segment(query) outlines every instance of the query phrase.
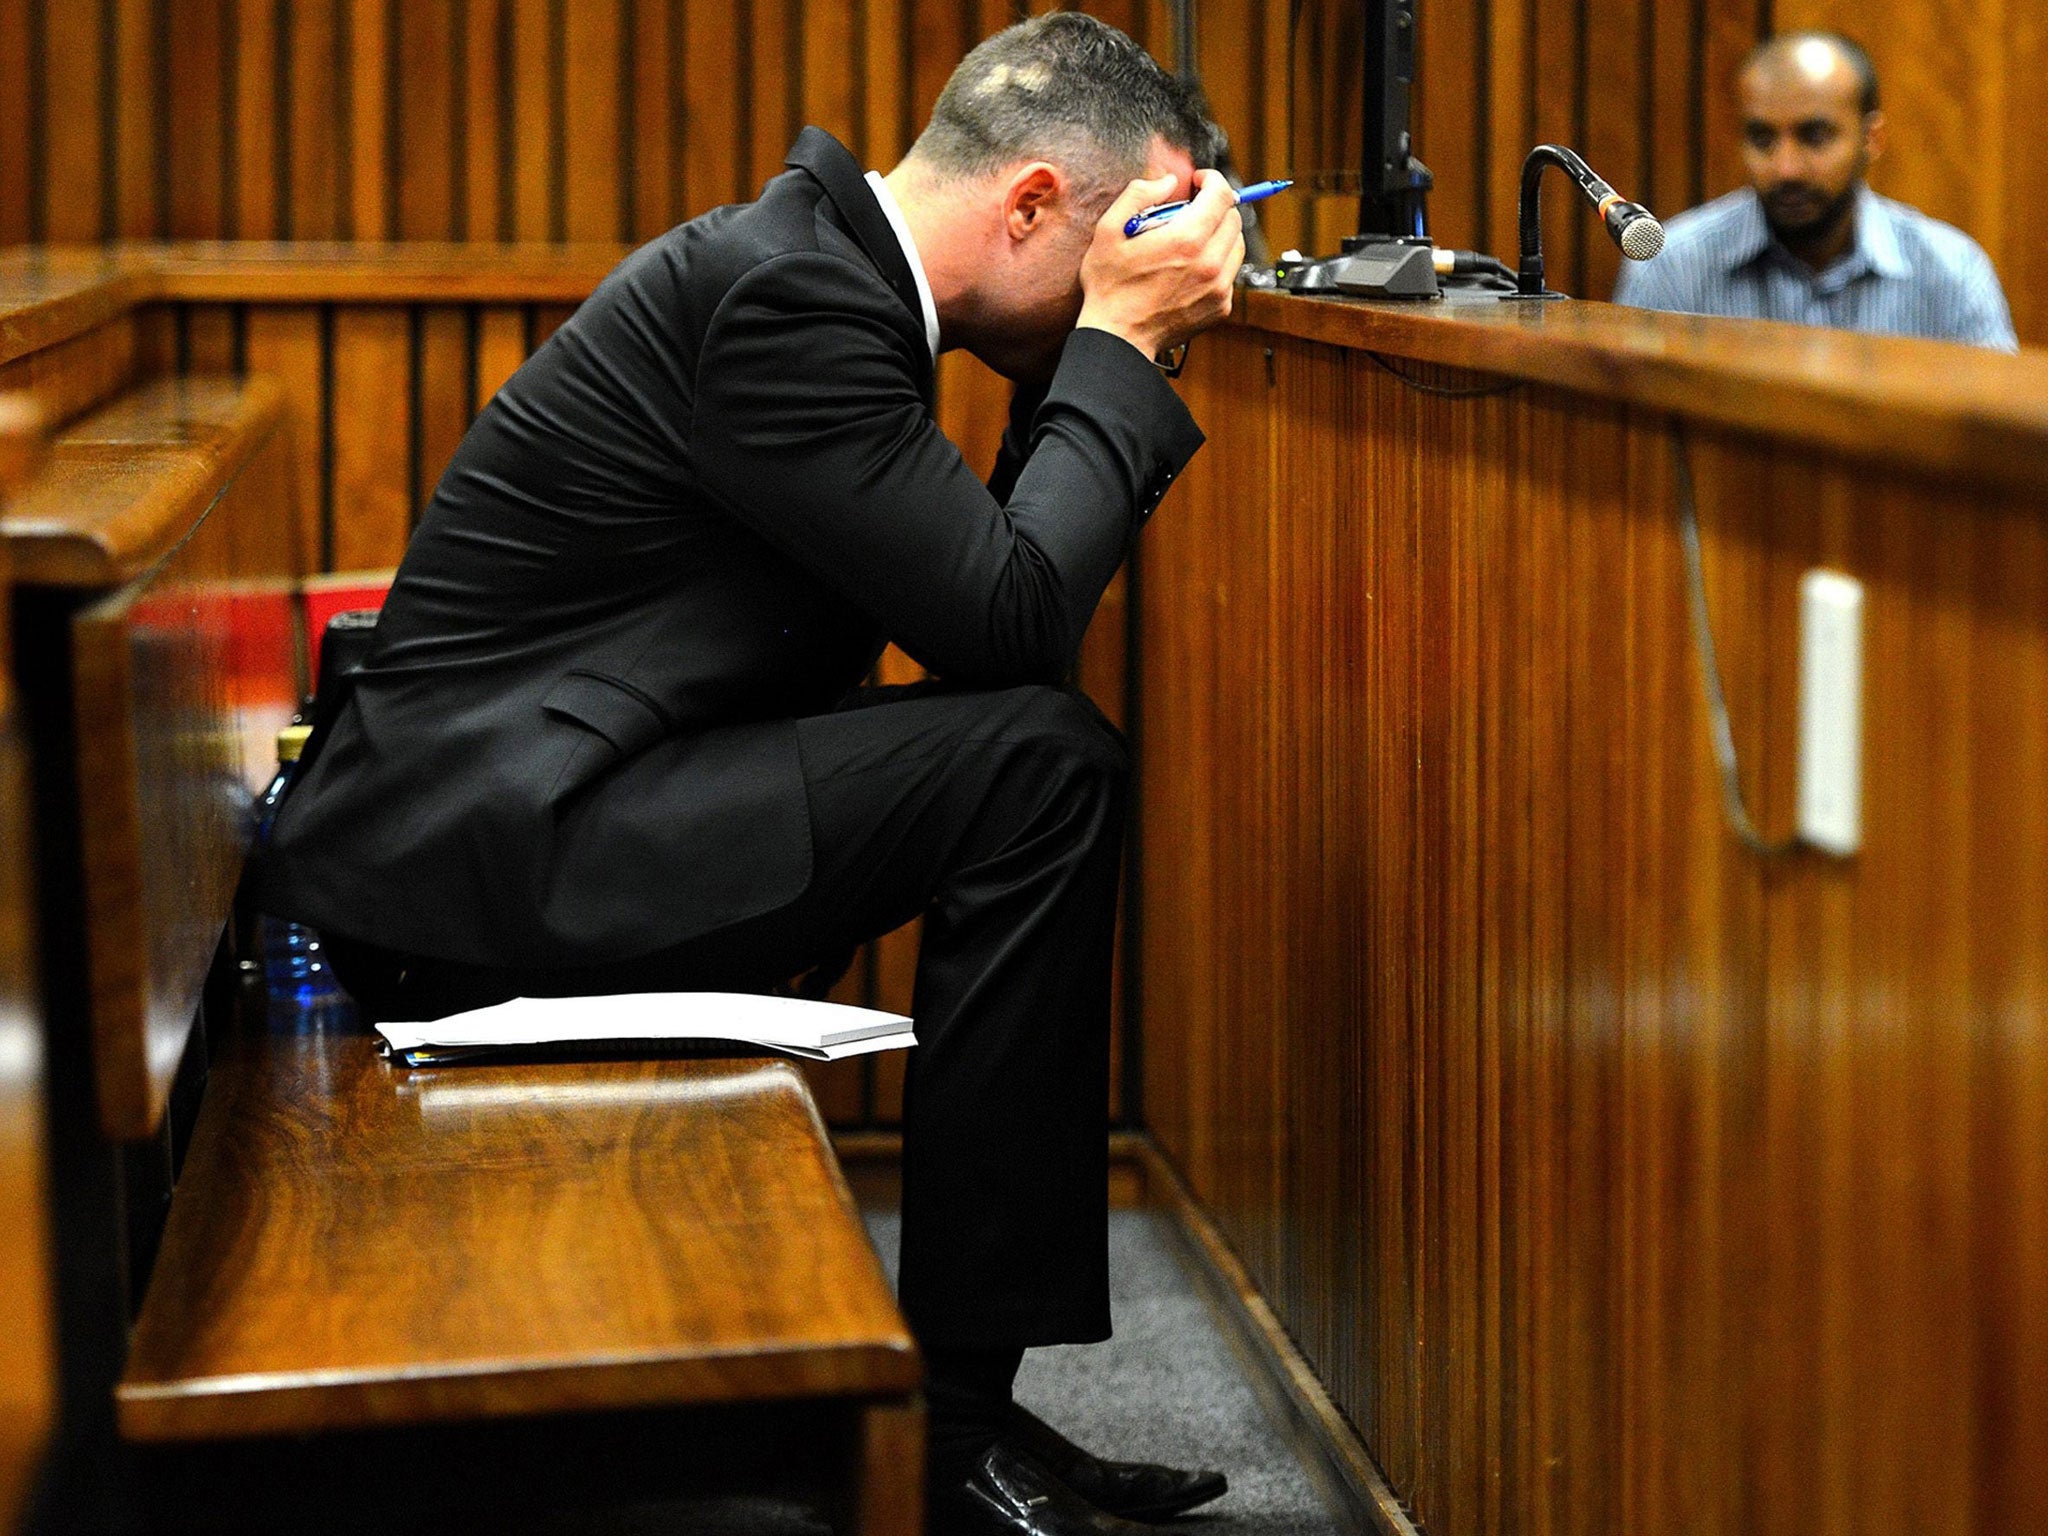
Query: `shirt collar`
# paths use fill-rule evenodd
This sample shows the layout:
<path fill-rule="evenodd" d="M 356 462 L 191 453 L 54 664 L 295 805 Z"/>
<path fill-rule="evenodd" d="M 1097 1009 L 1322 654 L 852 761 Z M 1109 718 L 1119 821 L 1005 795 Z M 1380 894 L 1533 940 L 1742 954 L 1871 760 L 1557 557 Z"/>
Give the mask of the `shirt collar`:
<path fill-rule="evenodd" d="M 1822 273 L 1810 275 L 1817 281 L 1846 282 L 1868 271 L 1889 279 L 1911 278 L 1912 269 L 1903 252 L 1893 217 L 1883 201 L 1867 185 L 1859 187 L 1856 206 L 1857 232 L 1855 246 Z M 1760 195 L 1751 188 L 1734 224 L 1727 265 L 1731 272 L 1758 261 L 1774 250 L 1782 250 L 1770 232 Z M 1811 272 L 1787 252 L 1785 258 L 1798 264 L 1803 271 Z"/>
<path fill-rule="evenodd" d="M 880 173 L 870 170 L 865 177 L 901 246 L 916 285 L 927 343 L 935 363 L 939 354 L 940 332 L 934 297 L 923 265 L 908 225 L 897 202 Z"/>
<path fill-rule="evenodd" d="M 1903 252 L 1894 218 L 1884 202 L 1867 185 L 1860 189 L 1857 212 L 1858 224 L 1857 250 L 1871 269 L 1883 277 L 1901 279 L 1912 277 L 1912 269 Z"/>

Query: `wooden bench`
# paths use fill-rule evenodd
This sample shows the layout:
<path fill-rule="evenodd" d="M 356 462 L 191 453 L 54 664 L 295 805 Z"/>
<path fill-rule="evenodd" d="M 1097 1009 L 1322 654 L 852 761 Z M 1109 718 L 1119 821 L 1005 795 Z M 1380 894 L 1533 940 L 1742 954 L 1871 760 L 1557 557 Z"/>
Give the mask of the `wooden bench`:
<path fill-rule="evenodd" d="M 385 1477 L 394 1437 L 426 1461 L 519 1477 L 536 1475 L 524 1426 L 562 1438 L 586 1422 L 629 1436 L 675 1416 L 691 1433 L 655 1439 L 662 1462 L 727 1461 L 719 1425 L 790 1451 L 767 1469 L 798 1485 L 835 1480 L 844 1528 L 910 1534 L 922 1528 L 920 1365 L 801 1079 L 786 1063 L 743 1062 L 563 1063 L 409 1072 L 382 1062 L 367 1035 L 286 1036 L 249 1028 L 222 947 L 271 731 L 295 688 L 296 654 L 274 643 L 248 655 L 247 605 L 290 598 L 275 569 L 275 528 L 295 525 L 275 457 L 276 393 L 260 379 L 147 383 L 60 432 L 49 463 L 0 526 L 18 564 L 31 572 L 38 656 L 37 769 L 48 868 L 40 906 L 67 931 L 44 994 L 90 1046 L 66 1045 L 59 1226 L 94 1294 L 65 1309 L 66 1397 L 107 1413 L 102 1441 L 74 1447 L 73 1495 L 110 1499 L 114 1521 L 214 1488 L 287 1510 L 308 1466 L 342 1466 L 349 1498 L 369 1509 L 417 1486 Z M 167 1216 L 136 1170 L 166 1167 Z"/>
<path fill-rule="evenodd" d="M 8 1297 L 9 1324 L 0 1337 L 0 1529 L 13 1530 L 50 1429 L 56 1398 L 51 1360 L 51 1277 L 44 1232 L 45 1208 L 40 1018 L 35 993 L 35 927 L 29 855 L 30 819 L 24 756 L 8 662 L 11 584 L 4 545 L 0 545 L 0 1294 Z M 20 396 L 0 396 L 0 509 L 32 473 L 40 440 L 37 412 Z"/>
<path fill-rule="evenodd" d="M 381 1060 L 367 1036 L 241 1038 L 217 1062 L 118 1396 L 122 1432 L 149 1441 L 350 1431 L 653 1406 L 786 1403 L 841 1404 L 840 1445 L 811 1448 L 850 1477 L 847 1527 L 864 1533 L 917 1531 L 922 1453 L 918 1360 L 799 1074 L 782 1061 L 685 1061 L 473 1066 L 410 1072 Z"/>

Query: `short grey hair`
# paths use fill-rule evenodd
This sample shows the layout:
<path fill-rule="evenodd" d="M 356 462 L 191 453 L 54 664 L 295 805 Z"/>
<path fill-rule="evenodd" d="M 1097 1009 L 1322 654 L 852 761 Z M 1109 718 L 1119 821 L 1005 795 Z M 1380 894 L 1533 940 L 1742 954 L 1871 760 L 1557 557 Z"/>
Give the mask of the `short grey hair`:
<path fill-rule="evenodd" d="M 1145 172 L 1155 136 L 1186 152 L 1198 168 L 1218 164 L 1227 146 L 1198 87 L 1171 74 L 1123 32 L 1081 12 L 1052 12 L 1008 28 L 977 45 L 953 72 L 909 158 L 947 177 L 979 176 L 1028 159 L 1047 159 L 1066 171 L 1080 203 L 1105 205 L 1130 181 Z"/>

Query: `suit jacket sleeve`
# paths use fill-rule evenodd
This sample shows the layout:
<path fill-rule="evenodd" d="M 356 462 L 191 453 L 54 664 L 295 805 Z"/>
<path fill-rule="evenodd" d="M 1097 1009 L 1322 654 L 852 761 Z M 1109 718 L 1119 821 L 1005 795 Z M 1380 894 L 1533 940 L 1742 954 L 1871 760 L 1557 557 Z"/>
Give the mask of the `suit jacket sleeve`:
<path fill-rule="evenodd" d="M 1164 377 L 1128 344 L 1102 331 L 1076 331 L 1030 427 L 1029 451 L 1003 501 L 990 493 L 932 421 L 919 386 L 928 362 L 901 314 L 902 303 L 875 274 L 840 256 L 805 252 L 782 256 L 751 271 L 728 292 L 707 330 L 698 365 L 690 447 L 694 473 L 725 508 L 864 611 L 913 658 L 943 678 L 992 685 L 1057 678 L 1070 665 L 1094 608 L 1140 523 L 1203 439 Z"/>

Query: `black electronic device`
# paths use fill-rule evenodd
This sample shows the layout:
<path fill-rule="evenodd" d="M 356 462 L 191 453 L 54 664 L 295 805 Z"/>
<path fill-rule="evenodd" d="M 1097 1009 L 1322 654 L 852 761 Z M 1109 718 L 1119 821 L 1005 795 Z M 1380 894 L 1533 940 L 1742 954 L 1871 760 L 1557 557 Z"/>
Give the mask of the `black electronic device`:
<path fill-rule="evenodd" d="M 1433 182 L 1428 169 L 1414 156 L 1410 123 L 1416 59 L 1417 0 L 1296 0 L 1291 11 L 1291 49 L 1294 67 L 1293 171 L 1297 179 L 1324 193 L 1356 191 L 1359 201 L 1358 235 L 1346 238 L 1339 255 L 1318 260 L 1283 261 L 1276 273 L 1277 285 L 1292 292 L 1414 299 L 1437 298 L 1440 288 L 1428 239 L 1425 200 Z"/>

